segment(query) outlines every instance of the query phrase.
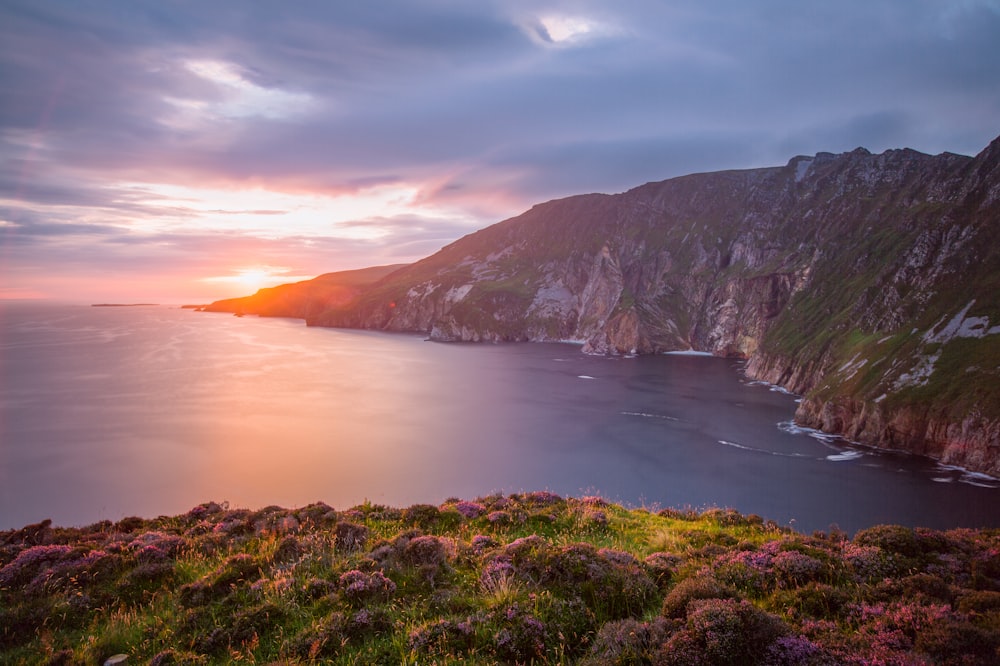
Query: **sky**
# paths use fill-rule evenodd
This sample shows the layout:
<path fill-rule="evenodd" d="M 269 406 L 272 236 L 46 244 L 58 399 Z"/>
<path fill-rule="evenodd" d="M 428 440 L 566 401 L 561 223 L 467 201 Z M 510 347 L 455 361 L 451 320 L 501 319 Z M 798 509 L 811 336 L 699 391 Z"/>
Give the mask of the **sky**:
<path fill-rule="evenodd" d="M 688 173 L 785 164 L 794 155 L 908 147 L 933 155 L 944 151 L 975 155 L 1000 133 L 1000 0 L 607 0 L 464 0 L 190 1 L 0 0 L 0 298 L 96 302 L 203 303 L 338 270 L 415 261 L 472 232 L 551 199 L 587 192 L 614 192 Z"/>

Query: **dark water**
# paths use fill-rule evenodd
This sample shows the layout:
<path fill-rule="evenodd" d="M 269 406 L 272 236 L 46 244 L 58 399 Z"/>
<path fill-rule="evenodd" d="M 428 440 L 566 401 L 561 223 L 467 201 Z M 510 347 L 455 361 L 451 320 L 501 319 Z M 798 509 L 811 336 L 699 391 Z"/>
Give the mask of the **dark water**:
<path fill-rule="evenodd" d="M 321 500 L 341 509 L 369 500 L 396 506 L 542 488 L 566 495 L 600 494 L 615 501 L 651 507 L 731 507 L 807 531 L 837 525 L 849 531 L 884 522 L 937 527 L 1000 526 L 999 484 L 915 458 L 861 452 L 789 427 L 795 398 L 742 380 L 737 363 L 722 359 L 673 355 L 625 359 L 584 356 L 575 345 L 446 345 L 427 342 L 418 336 L 308 328 L 296 321 L 208 314 L 164 307 L 103 308 L 21 305 L 0 308 L 0 530 L 50 518 L 63 525 L 183 512 L 208 499 L 253 508 L 274 504 L 291 507 Z"/>

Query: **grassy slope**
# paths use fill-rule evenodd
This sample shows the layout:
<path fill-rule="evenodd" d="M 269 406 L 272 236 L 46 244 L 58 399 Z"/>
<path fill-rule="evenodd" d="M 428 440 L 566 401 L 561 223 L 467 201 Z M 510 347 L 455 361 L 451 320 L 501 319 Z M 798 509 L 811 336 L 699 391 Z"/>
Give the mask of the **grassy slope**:
<path fill-rule="evenodd" d="M 940 531 L 883 526 L 859 532 L 852 540 L 840 532 L 803 536 L 757 518 L 719 510 L 702 513 L 627 509 L 596 498 L 566 499 L 542 492 L 396 509 L 368 504 L 338 512 L 320 503 L 292 511 L 271 507 L 254 512 L 204 504 L 185 515 L 147 520 L 134 518 L 77 529 L 59 529 L 43 524 L 0 534 L 0 663 L 99 663 L 116 652 L 130 655 L 129 663 L 219 663 L 228 661 L 310 663 L 448 663 L 735 664 L 988 663 L 1000 655 L 1000 531 Z"/>
<path fill-rule="evenodd" d="M 353 301 L 365 288 L 406 265 L 398 264 L 324 274 L 309 280 L 262 289 L 250 296 L 217 301 L 205 307 L 206 312 L 230 312 L 271 316 L 305 318 L 316 312 L 335 306 L 345 305 Z"/>

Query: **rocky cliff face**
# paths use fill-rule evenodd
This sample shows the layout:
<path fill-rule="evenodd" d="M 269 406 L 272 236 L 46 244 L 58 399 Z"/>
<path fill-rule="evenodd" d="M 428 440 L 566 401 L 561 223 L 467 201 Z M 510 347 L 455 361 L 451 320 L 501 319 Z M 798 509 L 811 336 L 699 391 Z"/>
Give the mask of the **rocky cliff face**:
<path fill-rule="evenodd" d="M 874 155 L 865 150 L 794 158 L 784 167 L 700 174 L 644 185 L 619 195 L 583 195 L 538 205 L 523 214 L 465 237 L 424 260 L 386 275 L 347 302 L 308 317 L 309 324 L 427 332 L 433 339 L 463 341 L 578 340 L 594 353 L 649 353 L 688 348 L 748 359 L 747 373 L 805 395 L 797 416 L 800 421 L 871 445 L 916 452 L 981 471 L 1000 474 L 1000 138 L 976 157 L 897 150 Z"/>

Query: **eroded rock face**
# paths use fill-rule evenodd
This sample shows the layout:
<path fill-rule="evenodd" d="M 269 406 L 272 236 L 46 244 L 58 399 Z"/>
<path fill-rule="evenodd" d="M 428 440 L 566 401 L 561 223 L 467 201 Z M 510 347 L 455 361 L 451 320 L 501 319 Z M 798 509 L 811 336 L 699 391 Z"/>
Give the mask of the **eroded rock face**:
<path fill-rule="evenodd" d="M 874 155 L 865 150 L 794 158 L 784 167 L 692 175 L 642 186 L 618 195 L 584 195 L 540 204 L 521 215 L 465 237 L 429 257 L 366 286 L 357 297 L 309 317 L 309 324 L 425 332 L 435 339 L 469 341 L 576 340 L 592 353 L 651 353 L 689 348 L 748 359 L 746 373 L 806 395 L 798 419 L 869 444 L 923 453 L 978 470 L 999 472 L 996 440 L 1000 416 L 1000 138 L 975 158 L 949 154 L 930 156 L 906 149 Z"/>

